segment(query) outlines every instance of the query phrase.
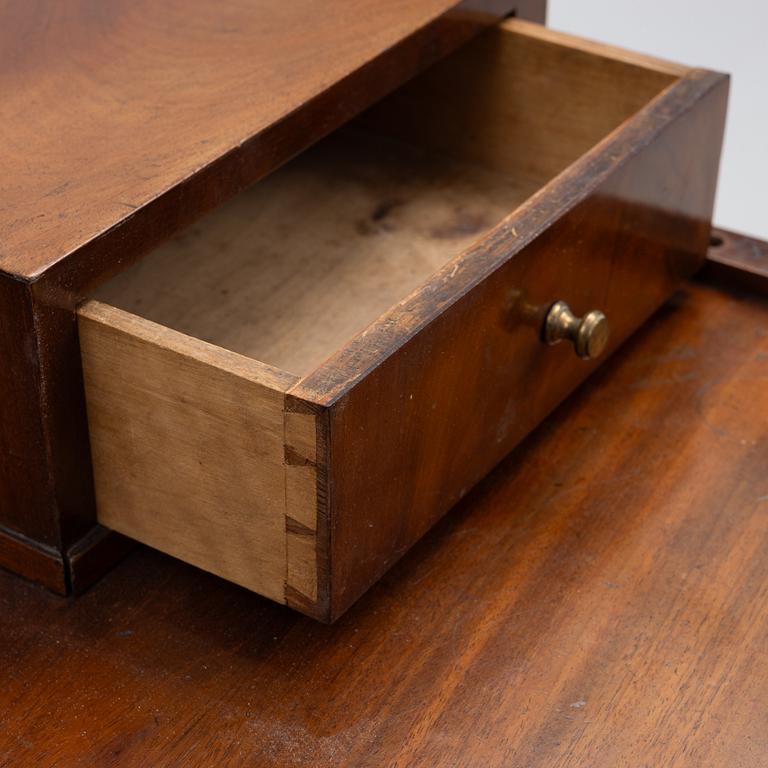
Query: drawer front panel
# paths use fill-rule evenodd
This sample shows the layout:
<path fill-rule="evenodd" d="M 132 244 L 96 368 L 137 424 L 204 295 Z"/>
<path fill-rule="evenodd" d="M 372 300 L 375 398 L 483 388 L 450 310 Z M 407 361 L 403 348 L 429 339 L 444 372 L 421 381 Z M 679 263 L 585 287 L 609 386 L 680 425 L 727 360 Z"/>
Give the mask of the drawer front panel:
<path fill-rule="evenodd" d="M 606 313 L 611 328 L 610 353 L 700 265 L 707 247 L 727 97 L 727 78 L 695 71 L 666 92 L 518 210 L 477 247 L 449 265 L 426 288 L 410 298 L 291 392 L 296 398 L 323 402 L 330 408 L 327 517 L 331 520 L 329 588 L 331 617 L 339 615 L 599 364 L 578 359 L 571 345 L 545 346 L 530 318 L 561 298 L 579 315 L 596 308 Z M 522 305 L 539 308 L 539 312 L 519 312 Z"/>

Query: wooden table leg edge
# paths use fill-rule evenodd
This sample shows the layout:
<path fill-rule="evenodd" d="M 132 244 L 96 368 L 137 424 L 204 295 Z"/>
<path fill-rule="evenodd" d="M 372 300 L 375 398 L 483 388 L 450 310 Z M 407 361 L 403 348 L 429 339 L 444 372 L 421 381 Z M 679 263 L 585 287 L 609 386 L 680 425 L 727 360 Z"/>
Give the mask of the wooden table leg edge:
<path fill-rule="evenodd" d="M 733 289 L 768 296 L 768 243 L 763 242 L 728 230 L 714 229 L 712 233 L 711 244 L 705 265 L 699 273 L 698 278 L 724 289 Z"/>

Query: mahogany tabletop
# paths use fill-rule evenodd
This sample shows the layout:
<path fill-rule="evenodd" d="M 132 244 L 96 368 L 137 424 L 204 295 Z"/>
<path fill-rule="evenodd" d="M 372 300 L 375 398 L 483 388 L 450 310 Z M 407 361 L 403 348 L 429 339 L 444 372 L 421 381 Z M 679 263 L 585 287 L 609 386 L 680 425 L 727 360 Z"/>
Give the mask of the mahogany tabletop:
<path fill-rule="evenodd" d="M 9 574 L 0 573 L 0 766 L 242 765 L 247 766 L 585 766 L 765 766 L 768 746 L 768 306 L 766 296 L 693 281 L 336 624 L 327 627 L 157 552 L 139 549 L 79 599 L 62 599 Z M 758 254 L 768 274 L 768 246 L 732 237 L 724 247 Z"/>

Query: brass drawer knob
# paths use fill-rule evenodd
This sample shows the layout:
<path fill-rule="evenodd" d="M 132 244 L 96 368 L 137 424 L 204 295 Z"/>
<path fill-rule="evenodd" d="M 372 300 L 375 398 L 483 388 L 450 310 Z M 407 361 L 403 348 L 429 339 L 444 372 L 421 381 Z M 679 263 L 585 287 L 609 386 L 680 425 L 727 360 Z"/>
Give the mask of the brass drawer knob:
<path fill-rule="evenodd" d="M 573 344 L 577 355 L 583 359 L 592 359 L 600 355 L 607 345 L 609 334 L 607 319 L 602 312 L 595 310 L 589 312 L 581 318 L 575 316 L 568 305 L 562 301 L 557 301 L 550 308 L 545 319 L 543 333 L 544 342 L 552 345 L 568 338 Z"/>

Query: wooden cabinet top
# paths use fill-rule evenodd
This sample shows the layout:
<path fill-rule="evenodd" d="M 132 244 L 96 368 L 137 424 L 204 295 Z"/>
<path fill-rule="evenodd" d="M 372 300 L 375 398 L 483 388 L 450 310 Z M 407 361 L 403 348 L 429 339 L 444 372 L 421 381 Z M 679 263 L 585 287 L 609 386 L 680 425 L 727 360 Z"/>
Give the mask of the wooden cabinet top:
<path fill-rule="evenodd" d="M 31 281 L 76 253 L 88 260 L 109 250 L 109 263 L 132 256 L 264 174 L 458 44 L 476 22 L 506 12 L 514 3 L 479 1 L 464 9 L 453 0 L 319 0 L 219 0 L 216 4 L 200 0 L 76 0 L 66 2 L 7 2 L 0 27 L 0 69 L 3 146 L 0 162 L 0 270 Z"/>

